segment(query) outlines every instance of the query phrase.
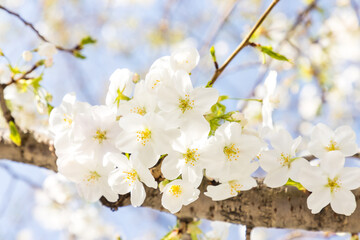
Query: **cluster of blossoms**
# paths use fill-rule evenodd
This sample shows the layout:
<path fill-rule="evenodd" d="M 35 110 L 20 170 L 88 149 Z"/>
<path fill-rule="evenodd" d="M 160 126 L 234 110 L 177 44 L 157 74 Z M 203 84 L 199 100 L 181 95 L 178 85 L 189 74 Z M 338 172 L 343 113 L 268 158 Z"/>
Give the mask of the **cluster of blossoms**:
<path fill-rule="evenodd" d="M 52 230 L 61 231 L 64 239 L 74 238 L 84 240 L 107 239 L 115 239 L 118 235 L 113 226 L 103 221 L 98 207 L 93 206 L 86 203 L 76 195 L 76 191 L 73 184 L 65 179 L 61 174 L 51 174 L 45 180 L 42 189 L 36 190 L 35 195 L 35 200 L 34 217 L 47 229 Z"/>
<path fill-rule="evenodd" d="M 166 180 L 160 184 L 163 206 L 172 213 L 178 212 L 182 207 L 198 199 L 200 192 L 198 188 L 204 176 L 209 179 L 214 180 L 219 184 L 208 186 L 205 195 L 216 201 L 236 196 L 241 191 L 246 191 L 258 185 L 252 174 L 261 166 L 267 173 L 264 183 L 271 187 L 279 187 L 286 184 L 289 179 L 299 182 L 312 193 L 308 200 L 308 206 L 315 214 L 330 202 L 335 212 L 350 215 L 356 207 L 354 196 L 350 191 L 360 186 L 360 173 L 358 168 L 344 168 L 344 158 L 356 153 L 355 133 L 348 127 L 341 127 L 333 132 L 324 125 L 320 124 L 315 127 L 308 149 L 316 157 L 321 159 L 320 166 L 313 166 L 298 154 L 301 137 L 293 139 L 287 131 L 273 129 L 271 115 L 276 100 L 273 95 L 276 85 L 276 72 L 271 72 L 265 83 L 266 92 L 263 101 L 263 126 L 256 130 L 247 125 L 242 114 L 237 113 L 228 118 L 214 132 L 211 124 L 213 107 L 221 99 L 216 89 L 200 87 L 194 88 L 190 78 L 191 72 L 198 63 L 199 55 L 196 49 L 189 47 L 180 49 L 154 62 L 144 80 L 139 80 L 139 76 L 126 69 L 118 69 L 110 76 L 110 84 L 106 99 L 106 105 L 92 106 L 87 103 L 76 101 L 75 94 L 67 94 L 59 107 L 52 110 L 50 117 L 50 128 L 54 134 L 54 144 L 58 158 L 57 163 L 59 172 L 72 181 L 76 183 L 79 194 L 88 201 L 93 202 L 104 196 L 108 201 L 115 202 L 120 194 L 131 193 L 131 202 L 134 207 L 142 205 L 146 197 L 145 185 L 152 188 L 157 188 L 158 184 L 149 170 L 161 161 L 161 171 Z M 268 148 L 267 139 L 273 148 Z"/>

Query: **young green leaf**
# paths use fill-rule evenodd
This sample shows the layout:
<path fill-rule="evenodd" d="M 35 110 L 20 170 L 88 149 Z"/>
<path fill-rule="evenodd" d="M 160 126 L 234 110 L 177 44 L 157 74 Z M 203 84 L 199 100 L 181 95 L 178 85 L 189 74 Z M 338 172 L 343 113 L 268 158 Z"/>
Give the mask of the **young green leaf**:
<path fill-rule="evenodd" d="M 93 44 L 95 44 L 97 42 L 95 38 L 94 40 L 91 36 L 86 36 L 88 37 L 83 37 L 85 38 L 81 39 L 80 45 Z"/>
<path fill-rule="evenodd" d="M 12 121 L 9 122 L 10 132 L 10 138 L 17 146 L 21 146 L 21 138 L 17 128 L 14 122 Z"/>
<path fill-rule="evenodd" d="M 285 185 L 289 186 L 293 186 L 297 188 L 297 189 L 301 191 L 305 191 L 306 189 L 298 182 L 296 182 L 289 178 L 289 179 Z"/>
<path fill-rule="evenodd" d="M 289 59 L 282 55 L 273 51 L 271 46 L 262 46 L 260 45 L 255 48 L 257 48 L 263 53 L 277 60 L 291 62 Z"/>

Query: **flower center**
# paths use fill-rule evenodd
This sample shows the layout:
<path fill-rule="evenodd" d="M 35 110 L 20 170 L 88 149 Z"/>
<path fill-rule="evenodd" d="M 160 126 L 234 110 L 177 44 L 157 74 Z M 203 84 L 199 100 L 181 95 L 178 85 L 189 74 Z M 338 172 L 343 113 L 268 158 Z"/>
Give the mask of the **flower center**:
<path fill-rule="evenodd" d="M 140 143 L 144 146 L 150 141 L 151 137 L 151 132 L 147 127 L 146 129 L 142 131 L 138 131 L 136 132 L 137 134 L 137 141 L 142 142 Z"/>
<path fill-rule="evenodd" d="M 72 120 L 70 116 L 66 114 L 64 114 L 64 116 L 63 121 L 69 125 L 67 126 L 71 126 L 72 122 Z"/>
<path fill-rule="evenodd" d="M 159 81 L 158 79 L 154 81 L 153 84 L 151 88 L 154 89 L 156 87 L 158 87 L 156 86 L 160 83 L 160 79 Z"/>
<path fill-rule="evenodd" d="M 296 158 L 292 158 L 290 154 L 286 154 L 282 152 L 280 155 L 279 161 L 282 166 L 288 166 L 286 167 L 290 168 L 291 164 L 295 159 Z"/>
<path fill-rule="evenodd" d="M 188 148 L 186 153 L 183 154 L 184 160 L 185 158 L 185 163 L 187 164 L 191 164 L 193 167 L 198 160 L 199 160 L 199 156 L 201 155 L 197 154 L 198 149 L 197 148 L 195 149 L 190 149 Z"/>
<path fill-rule="evenodd" d="M 239 152 L 240 152 L 239 148 L 235 147 L 235 144 L 231 144 L 229 145 L 224 147 L 223 151 L 228 161 L 238 160 L 239 156 Z"/>
<path fill-rule="evenodd" d="M 231 181 L 229 182 L 231 194 L 232 196 L 236 196 L 239 192 L 240 193 L 241 190 L 240 190 L 243 186 L 243 185 L 238 183 L 238 181 Z"/>
<path fill-rule="evenodd" d="M 341 183 L 338 178 L 339 177 L 336 177 L 333 179 L 328 178 L 328 184 L 324 186 L 326 187 L 329 187 L 332 194 L 335 191 L 336 192 L 340 189 L 341 185 Z"/>
<path fill-rule="evenodd" d="M 174 185 L 172 186 L 171 186 L 169 190 L 170 194 L 171 194 L 176 197 L 179 197 L 181 195 L 182 191 L 182 189 L 180 185 Z"/>
<path fill-rule="evenodd" d="M 122 172 L 126 174 L 124 178 L 123 179 L 127 182 L 129 182 L 129 186 L 130 186 L 137 180 L 138 176 L 137 172 L 133 169 L 130 171 L 124 171 Z"/>
<path fill-rule="evenodd" d="M 90 174 L 86 176 L 85 179 L 86 182 L 91 183 L 97 182 L 101 177 L 101 176 L 98 172 L 94 171 L 90 171 L 89 173 Z"/>
<path fill-rule="evenodd" d="M 185 98 L 179 98 L 179 108 L 181 109 L 182 113 L 186 113 L 185 112 L 194 108 L 194 100 L 191 100 L 188 94 L 187 95 L 186 93 Z"/>
<path fill-rule="evenodd" d="M 101 129 L 98 129 L 93 137 L 93 139 L 98 141 L 100 145 L 101 144 L 102 144 L 104 140 L 108 139 L 107 138 L 106 135 L 107 131 L 106 130 L 102 131 Z"/>
<path fill-rule="evenodd" d="M 330 141 L 329 145 L 324 148 L 328 151 L 333 151 L 341 149 L 337 146 L 337 144 L 334 140 L 330 140 Z"/>
<path fill-rule="evenodd" d="M 143 116 L 146 114 L 146 110 L 145 107 L 135 107 L 130 110 L 131 113 L 135 113 Z"/>

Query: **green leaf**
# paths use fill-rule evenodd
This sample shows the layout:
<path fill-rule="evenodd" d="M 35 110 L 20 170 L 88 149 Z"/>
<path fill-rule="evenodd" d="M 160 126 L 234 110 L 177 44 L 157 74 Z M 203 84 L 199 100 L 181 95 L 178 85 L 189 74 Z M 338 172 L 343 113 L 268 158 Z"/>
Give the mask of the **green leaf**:
<path fill-rule="evenodd" d="M 82 59 L 86 59 L 87 58 L 78 51 L 74 51 L 73 54 L 75 57 Z"/>
<path fill-rule="evenodd" d="M 296 182 L 289 178 L 286 184 L 285 185 L 289 186 L 293 186 L 297 188 L 297 189 L 301 191 L 305 191 L 306 189 L 298 182 Z"/>
<path fill-rule="evenodd" d="M 94 40 L 91 36 L 87 36 L 82 39 L 81 40 L 80 45 L 93 44 L 94 44 L 98 41 L 95 39 Z"/>
<path fill-rule="evenodd" d="M 221 95 L 223 96 L 219 96 L 218 102 L 228 99 L 229 99 L 229 96 L 225 95 Z"/>
<path fill-rule="evenodd" d="M 21 146 L 21 138 L 17 128 L 14 122 L 12 121 L 9 122 L 10 132 L 10 138 L 14 144 L 15 143 L 17 146 Z"/>
<path fill-rule="evenodd" d="M 54 108 L 51 104 L 47 103 L 48 114 L 49 116 L 51 112 Z"/>
<path fill-rule="evenodd" d="M 291 64 L 291 61 L 289 59 L 282 55 L 273 51 L 271 46 L 260 46 L 262 45 L 255 47 L 257 48 L 263 53 L 277 60 L 290 62 Z"/>

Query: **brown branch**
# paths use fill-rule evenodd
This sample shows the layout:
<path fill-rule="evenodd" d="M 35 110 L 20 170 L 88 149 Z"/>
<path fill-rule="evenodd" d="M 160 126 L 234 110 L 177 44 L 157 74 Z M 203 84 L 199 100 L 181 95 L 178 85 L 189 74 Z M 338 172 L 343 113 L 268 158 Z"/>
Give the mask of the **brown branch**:
<path fill-rule="evenodd" d="M 358 223 L 360 219 L 360 207 L 349 217 L 337 214 L 328 206 L 322 210 L 319 214 L 313 215 L 307 207 L 307 198 L 310 192 L 303 192 L 291 186 L 286 186 L 279 188 L 271 189 L 264 185 L 261 180 L 258 180 L 259 186 L 248 191 L 242 192 L 236 197 L 221 201 L 213 201 L 203 193 L 208 185 L 214 184 L 209 181 L 203 181 L 200 187 L 201 193 L 199 199 L 190 205 L 183 207 L 181 211 L 175 215 L 180 218 L 200 218 L 223 221 L 254 227 L 294 228 L 319 231 L 324 230 L 336 232 L 360 232 L 360 226 Z M 57 172 L 55 153 L 52 144 L 47 140 L 31 133 L 25 133 L 24 144 L 19 148 L 4 136 L 5 132 L 0 132 L 0 159 L 7 159 L 47 168 Z M 158 189 L 146 188 L 146 197 L 143 206 L 167 212 L 162 206 L 161 201 L 161 194 Z M 120 195 L 117 202 L 113 203 L 109 202 L 104 198 L 100 199 L 101 203 L 115 211 L 120 207 L 130 205 L 130 194 Z M 157 180 L 161 179 L 160 170 L 162 164 L 158 164 L 152 171 Z M 354 191 L 356 197 L 357 205 L 360 206 L 360 188 Z M 357 154 L 352 157 L 360 158 L 360 154 Z"/>
<path fill-rule="evenodd" d="M 251 30 L 235 50 L 228 58 L 219 69 L 216 70 L 212 78 L 208 83 L 207 86 L 211 87 L 227 66 L 240 51 L 246 46 L 247 46 L 249 41 L 252 36 L 260 26 L 265 19 L 274 7 L 280 0 L 273 0 L 273 1 L 253 27 Z"/>
<path fill-rule="evenodd" d="M 17 18 L 27 26 L 31 28 L 40 39 L 45 42 L 52 43 L 42 35 L 34 26 L 34 25 L 26 20 L 17 13 L 14 12 L 1 5 L 0 4 L 0 9 L 4 10 L 6 12 L 11 15 L 15 16 Z M 82 49 L 82 45 L 78 44 L 72 48 L 66 48 L 56 45 L 54 46 L 59 50 L 65 52 L 67 52 L 73 55 L 77 52 Z"/>

